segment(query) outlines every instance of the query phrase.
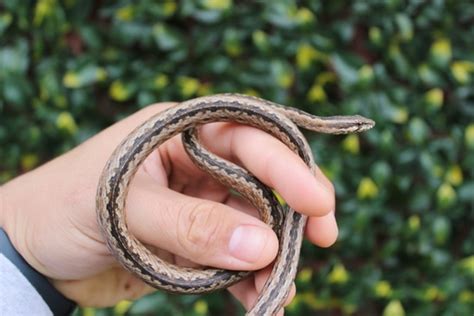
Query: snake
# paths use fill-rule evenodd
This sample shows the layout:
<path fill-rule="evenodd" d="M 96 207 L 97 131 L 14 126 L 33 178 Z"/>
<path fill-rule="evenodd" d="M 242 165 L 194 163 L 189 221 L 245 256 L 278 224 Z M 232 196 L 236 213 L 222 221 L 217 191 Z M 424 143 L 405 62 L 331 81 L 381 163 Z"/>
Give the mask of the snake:
<path fill-rule="evenodd" d="M 374 127 L 374 121 L 359 115 L 345 116 L 316 116 L 297 109 L 252 96 L 224 93 L 187 100 L 154 115 L 132 131 L 116 148 L 106 163 L 99 180 L 96 196 L 96 210 L 99 227 L 111 253 L 124 268 L 151 286 L 171 293 L 186 294 L 201 294 L 228 287 L 251 275 L 251 271 L 235 271 L 206 267 L 202 269 L 177 266 L 158 257 L 128 230 L 126 219 L 126 199 L 130 183 L 141 164 L 149 154 L 169 139 L 181 133 L 182 141 L 187 153 L 196 166 L 249 202 L 259 211 L 260 219 L 274 229 L 279 241 L 279 249 L 270 275 L 253 306 L 248 310 L 246 315 L 274 315 L 282 309 L 296 277 L 300 253 L 307 217 L 297 212 L 284 203 L 279 202 L 274 190 L 263 183 L 243 167 L 219 157 L 210 151 L 200 142 L 199 130 L 202 125 L 214 122 L 231 122 L 248 125 L 262 130 L 278 139 L 300 157 L 314 174 L 316 168 L 311 148 L 299 128 L 326 134 L 344 134 L 364 131 Z"/>

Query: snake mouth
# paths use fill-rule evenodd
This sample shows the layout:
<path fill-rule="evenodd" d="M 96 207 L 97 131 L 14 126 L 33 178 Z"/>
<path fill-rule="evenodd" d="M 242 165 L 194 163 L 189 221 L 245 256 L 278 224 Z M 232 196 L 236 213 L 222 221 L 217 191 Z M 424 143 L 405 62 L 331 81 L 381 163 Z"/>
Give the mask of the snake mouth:
<path fill-rule="evenodd" d="M 360 116 L 357 116 L 359 120 L 357 123 L 358 126 L 357 131 L 360 132 L 368 130 L 374 127 L 376 123 L 372 120 L 371 119 Z"/>

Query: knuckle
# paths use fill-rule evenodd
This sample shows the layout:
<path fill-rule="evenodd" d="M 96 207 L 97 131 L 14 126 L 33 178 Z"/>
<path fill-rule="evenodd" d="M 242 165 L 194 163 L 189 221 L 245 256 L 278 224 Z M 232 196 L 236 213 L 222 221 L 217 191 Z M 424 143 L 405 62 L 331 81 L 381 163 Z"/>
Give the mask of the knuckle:
<path fill-rule="evenodd" d="M 222 216 L 217 204 L 204 202 L 193 205 L 187 212 L 186 218 L 184 219 L 179 240 L 183 248 L 195 259 L 203 256 L 211 251 L 220 233 Z"/>
<path fill-rule="evenodd" d="M 175 105 L 175 103 L 171 102 L 161 102 L 157 103 L 154 103 L 149 105 L 142 110 L 145 114 L 150 115 L 155 114 Z"/>

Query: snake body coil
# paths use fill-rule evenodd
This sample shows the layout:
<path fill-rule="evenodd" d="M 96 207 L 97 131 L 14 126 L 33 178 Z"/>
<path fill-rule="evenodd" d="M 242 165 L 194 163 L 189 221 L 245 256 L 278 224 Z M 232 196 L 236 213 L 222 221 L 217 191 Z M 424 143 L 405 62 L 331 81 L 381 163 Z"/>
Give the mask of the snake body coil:
<path fill-rule="evenodd" d="M 128 230 L 125 217 L 125 202 L 130 182 L 140 165 L 151 152 L 170 138 L 180 133 L 187 152 L 198 167 L 204 170 L 223 184 L 238 192 L 259 210 L 261 219 L 274 229 L 279 239 L 279 251 L 271 274 L 256 302 L 246 315 L 273 315 L 281 309 L 287 297 L 297 271 L 298 259 L 306 221 L 306 217 L 278 203 L 272 191 L 244 169 L 212 154 L 199 144 L 197 126 L 211 122 L 228 121 L 254 126 L 276 137 L 302 158 L 313 172 L 314 160 L 310 148 L 296 125 L 311 130 L 324 133 L 339 134 L 362 131 L 372 127 L 374 122 L 360 116 L 317 117 L 298 110 L 289 108 L 258 98 L 234 94 L 222 94 L 193 99 L 179 104 L 154 116 L 137 128 L 121 142 L 108 161 L 100 178 L 96 200 L 98 221 L 108 246 L 119 262 L 128 270 L 153 287 L 176 293 L 204 293 L 227 287 L 248 276 L 249 272 L 240 272 L 211 268 L 200 270 L 175 266 L 157 257 L 134 237 Z"/>

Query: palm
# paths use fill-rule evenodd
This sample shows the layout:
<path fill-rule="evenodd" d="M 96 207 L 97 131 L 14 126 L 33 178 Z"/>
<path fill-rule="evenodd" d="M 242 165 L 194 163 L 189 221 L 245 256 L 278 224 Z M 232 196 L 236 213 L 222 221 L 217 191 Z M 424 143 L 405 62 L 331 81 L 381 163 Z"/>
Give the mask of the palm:
<path fill-rule="evenodd" d="M 179 136 L 170 140 L 149 156 L 137 173 L 131 185 L 130 195 L 157 186 L 164 190 L 169 188 L 177 192 L 198 198 L 209 199 L 236 207 L 248 213 L 257 214 L 254 210 L 243 201 L 230 197 L 229 190 L 201 171 L 193 164 L 185 152 Z M 68 283 L 77 282 L 74 288 L 87 295 L 83 298 L 85 305 L 108 306 L 124 298 L 133 298 L 138 297 L 152 290 L 120 267 L 116 266 L 110 255 L 104 256 L 106 250 L 104 243 L 96 250 L 96 260 L 88 260 L 92 265 L 87 267 L 87 262 L 83 262 L 83 269 L 93 276 L 68 275 L 67 278 L 76 277 L 87 277 L 79 281 L 68 281 Z M 160 257 L 181 266 L 192 267 L 199 267 L 199 264 L 164 249 L 153 248 L 154 252 Z M 255 280 L 246 280 L 234 286 L 233 291 L 244 293 L 255 291 Z M 127 213 L 133 230 L 133 210 L 129 209 Z M 94 236 L 90 241 L 89 247 L 97 246 L 96 239 L 101 236 Z M 269 271 L 260 273 L 258 278 L 261 284 Z M 91 218 L 85 226 L 95 225 L 95 218 Z M 99 293 L 107 293 L 107 297 L 96 295 Z M 97 261 L 101 261 L 99 265 Z"/>

